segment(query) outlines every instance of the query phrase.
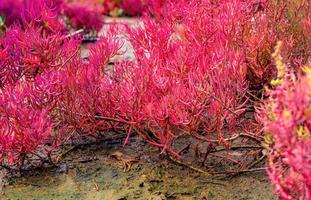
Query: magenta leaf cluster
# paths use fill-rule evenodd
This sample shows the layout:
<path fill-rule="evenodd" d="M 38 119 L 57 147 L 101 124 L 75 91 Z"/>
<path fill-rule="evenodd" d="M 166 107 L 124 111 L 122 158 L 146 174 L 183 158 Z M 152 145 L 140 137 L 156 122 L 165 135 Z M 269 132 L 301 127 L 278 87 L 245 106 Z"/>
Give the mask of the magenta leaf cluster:
<path fill-rule="evenodd" d="M 89 30 L 98 31 L 102 28 L 103 20 L 102 14 L 96 10 L 93 10 L 86 6 L 82 4 L 76 3 L 72 3 L 65 6 L 64 7 L 64 14 L 69 20 L 69 24 L 72 28 L 77 29 L 84 29 L 88 31 Z"/>
<path fill-rule="evenodd" d="M 310 166 L 311 162 L 310 155 L 310 147 L 311 141 L 310 137 L 311 125 L 311 75 L 309 70 L 308 74 L 302 77 L 297 80 L 288 78 L 280 85 L 270 92 L 270 99 L 266 106 L 264 118 L 265 131 L 267 132 L 267 143 L 269 151 L 271 151 L 268 156 L 268 173 L 278 195 L 283 199 L 311 199 L 311 170 Z"/>
<path fill-rule="evenodd" d="M 17 26 L 12 26 L 6 31 L 5 36 L 1 39 L 0 58 L 0 88 L 1 100 L 0 104 L 1 134 L 1 163 L 8 165 L 22 165 L 29 155 L 48 158 L 52 162 L 56 161 L 51 158 L 51 153 L 74 136 L 81 134 L 90 135 L 109 129 L 109 125 L 95 118 L 101 113 L 106 116 L 107 108 L 109 108 L 109 100 L 106 96 L 110 90 L 108 76 L 103 72 L 111 57 L 118 53 L 121 44 L 111 36 L 103 37 L 91 47 L 91 54 L 88 62 L 81 59 L 80 52 L 81 40 L 77 38 L 68 38 L 64 35 L 47 30 L 30 23 L 24 28 Z"/>
<path fill-rule="evenodd" d="M 6 24 L 9 26 L 13 24 L 21 24 L 25 26 L 35 23 L 42 28 L 47 29 L 54 32 L 63 31 L 67 29 L 85 29 L 85 32 L 98 31 L 102 28 L 103 18 L 99 10 L 93 9 L 83 4 L 75 3 L 68 3 L 62 0 L 19 0 L 15 1 L 5 0 L 0 0 L 0 16 L 6 16 Z"/>
<path fill-rule="evenodd" d="M 115 80 L 115 94 L 118 99 L 116 108 L 119 114 L 119 119 L 129 125 L 128 136 L 133 132 L 137 132 L 151 144 L 163 149 L 163 152 L 168 152 L 178 157 L 177 150 L 172 149 L 172 145 L 179 137 L 190 136 L 205 142 L 212 142 L 229 147 L 230 143 L 227 139 L 231 137 L 242 123 L 239 117 L 243 114 L 245 103 L 247 99 L 245 92 L 247 88 L 246 78 L 246 68 L 243 55 L 234 43 L 238 33 L 233 27 L 238 26 L 242 21 L 244 11 L 246 4 L 235 1 L 221 1 L 219 5 L 199 3 L 195 1 L 187 2 L 181 0 L 178 4 L 167 4 L 168 13 L 159 20 L 146 18 L 142 28 L 134 29 L 129 29 L 128 34 L 137 59 L 133 62 L 123 62 L 115 67 L 113 80 Z M 224 129 L 230 129 L 230 134 L 225 133 Z M 207 9 L 214 12 L 206 12 Z"/>
<path fill-rule="evenodd" d="M 268 173 L 277 194 L 282 199 L 311 199 L 310 152 L 311 106 L 311 67 L 299 68 L 310 59 L 311 37 L 310 31 L 311 23 L 309 2 L 293 3 L 289 0 L 279 1 L 233 0 L 185 0 L 145 1 L 125 0 L 121 2 L 107 1 L 111 7 L 119 6 L 130 16 L 141 14 L 142 25 L 136 28 L 125 25 L 111 27 L 93 44 L 88 45 L 89 54 L 88 58 L 81 58 L 81 37 L 67 35 L 71 29 L 83 29 L 88 32 L 99 31 L 102 27 L 101 11 L 85 5 L 84 1 L 65 2 L 58 0 L 43 1 L 25 0 L 14 1 L 0 0 L 0 16 L 6 15 L 6 26 L 0 37 L 0 164 L 7 166 L 22 166 L 37 157 L 41 160 L 47 159 L 52 163 L 58 162 L 54 152 L 73 139 L 104 136 L 109 130 L 124 134 L 124 145 L 128 144 L 134 134 L 160 150 L 161 154 L 168 154 L 182 160 L 180 145 L 175 145 L 182 140 L 194 148 L 200 145 L 223 151 L 221 160 L 233 162 L 227 150 L 232 150 L 237 143 L 254 147 L 256 156 L 267 157 Z M 125 33 L 134 55 L 132 60 L 123 59 L 123 45 L 120 32 Z M 282 58 L 279 51 L 271 56 L 278 40 L 283 40 Z M 235 162 L 240 170 L 248 169 L 243 158 Z M 257 123 L 255 119 L 255 107 L 265 102 L 258 110 Z M 270 87 L 267 93 L 260 89 Z M 117 57 L 122 59 L 112 63 Z M 266 150 L 261 149 L 262 142 Z"/>

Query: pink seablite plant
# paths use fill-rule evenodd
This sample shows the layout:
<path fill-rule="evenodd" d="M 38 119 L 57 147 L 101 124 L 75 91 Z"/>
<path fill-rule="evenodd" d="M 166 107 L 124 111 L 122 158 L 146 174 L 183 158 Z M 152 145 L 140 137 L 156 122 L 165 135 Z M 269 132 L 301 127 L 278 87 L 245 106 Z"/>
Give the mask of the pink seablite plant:
<path fill-rule="evenodd" d="M 32 26 L 34 25 L 43 29 L 46 31 L 52 32 L 56 33 L 65 31 L 64 24 L 60 17 L 60 13 L 63 5 L 61 2 L 52 0 L 44 1 L 46 0 L 24 0 L 23 3 L 22 1 L 23 5 L 21 12 L 21 17 L 23 22 L 23 26 Z"/>
<path fill-rule="evenodd" d="M 278 40 L 282 40 L 286 46 L 283 53 L 284 57 L 294 66 L 299 66 L 306 62 L 309 55 L 307 46 L 310 40 L 310 36 L 304 31 L 304 26 L 302 22 L 306 20 L 311 12 L 311 6 L 310 1 L 292 1 L 288 0 L 280 1 L 254 0 L 250 5 L 248 11 L 249 15 L 243 26 L 239 43 L 242 45 L 246 58 L 248 70 L 248 78 L 251 88 L 256 90 L 261 89 L 263 85 L 267 84 L 275 77 L 276 73 L 271 55 Z"/>
<path fill-rule="evenodd" d="M 123 13 L 123 14 L 131 16 L 137 16 L 142 14 L 144 10 L 144 5 L 142 0 L 107 0 L 103 1 L 102 5 L 104 9 L 104 13 L 107 14 L 114 15 L 112 16 L 117 16 L 121 14 L 120 9 L 122 9 Z"/>
<path fill-rule="evenodd" d="M 63 4 L 62 0 L 47 0 L 49 1 L 41 0 L 20 0 L 14 1 L 0 0 L 0 15 L 6 17 L 6 24 L 9 26 L 13 24 L 19 24 L 24 25 L 31 24 L 35 24 L 43 29 L 47 29 L 47 30 L 56 32 L 64 30 L 64 25 L 62 21 L 61 21 L 59 17 Z"/>
<path fill-rule="evenodd" d="M 33 109 L 29 103 L 29 91 L 27 86 L 21 83 L 0 91 L 0 128 L 1 132 L 0 137 L 0 163 L 7 163 L 8 165 L 12 165 L 19 161 L 23 162 L 27 154 L 31 153 L 35 154 L 46 142 L 46 140 L 50 137 L 53 125 L 48 115 L 47 110 Z"/>
<path fill-rule="evenodd" d="M 20 1 L 4 0 L 0 0 L 0 16 L 5 16 L 6 18 L 6 22 L 5 22 L 7 26 L 12 24 L 17 21 L 20 22 L 21 22 L 21 17 L 20 12 L 22 9 L 22 3 L 21 5 Z"/>
<path fill-rule="evenodd" d="M 246 70 L 243 55 L 234 44 L 237 32 L 234 28 L 243 22 L 243 15 L 246 4 L 234 0 L 230 1 L 220 1 L 218 5 L 205 1 L 201 3 L 194 1 L 181 1 L 175 4 L 168 4 L 165 9 L 169 12 L 163 14 L 161 20 L 145 18 L 143 28 L 129 29 L 128 33 L 132 45 L 135 51 L 136 61 L 119 63 L 115 68 L 113 78 L 115 87 L 113 93 L 118 114 L 118 119 L 129 126 L 128 136 L 135 132 L 145 138 L 149 143 L 162 149 L 162 152 L 168 152 L 179 158 L 177 151 L 172 148 L 172 144 L 180 137 L 188 135 L 205 142 L 221 145 L 229 148 L 231 143 L 231 137 L 236 138 L 236 131 L 242 122 L 239 118 L 245 110 L 244 106 L 247 99 L 245 94 L 247 87 L 245 80 Z M 230 130 L 228 134 L 223 133 L 225 129 Z"/>
<path fill-rule="evenodd" d="M 30 24 L 26 30 L 16 26 L 12 27 L 6 32 L 5 37 L 1 38 L 2 43 L 0 53 L 1 51 L 0 71 L 1 77 L 0 96 L 1 100 L 0 111 L 1 124 L 0 133 L 1 143 L 0 147 L 1 155 L 1 159 L 0 163 L 11 165 L 22 165 L 29 154 L 35 155 L 40 157 L 49 156 L 52 150 L 56 148 L 63 136 L 57 132 L 52 134 L 52 131 L 60 122 L 56 120 L 54 111 L 56 110 L 57 100 L 62 92 L 60 87 L 63 74 L 58 71 L 66 64 L 66 60 L 71 59 L 77 49 L 77 43 L 72 40 L 67 40 L 62 36 L 58 34 L 47 34 L 37 27 L 32 27 Z M 53 144 L 48 147 L 46 146 L 47 142 Z"/>
<path fill-rule="evenodd" d="M 84 28 L 86 32 L 95 31 L 99 31 L 102 26 L 102 15 L 103 9 L 99 9 L 95 6 L 101 5 L 97 2 L 94 6 L 92 3 L 86 2 L 82 4 L 77 2 L 73 3 L 68 3 L 62 0 L 20 0 L 14 1 L 0 0 L 0 16 L 6 16 L 6 25 L 9 26 L 13 24 L 20 24 L 24 26 L 31 25 L 36 25 L 41 28 L 48 30 L 51 32 L 65 32 L 65 22 L 64 20 L 66 17 L 71 28 L 78 29 Z"/>
<path fill-rule="evenodd" d="M 61 122 L 70 126 L 70 128 L 78 132 L 79 134 L 96 136 L 99 132 L 106 131 L 112 128 L 112 126 L 106 122 L 105 118 L 109 118 L 114 117 L 115 110 L 111 101 L 109 94 L 113 89 L 109 76 L 105 73 L 106 67 L 110 59 L 118 53 L 121 46 L 117 39 L 111 38 L 101 37 L 98 42 L 90 46 L 90 55 L 89 60 L 85 63 L 78 60 L 72 60 L 65 65 L 64 76 L 61 83 L 62 93 L 58 100 L 58 109 L 61 111 L 57 117 Z"/>
<path fill-rule="evenodd" d="M 82 134 L 96 136 L 99 132 L 111 129 L 114 125 L 106 122 L 109 116 L 114 117 L 114 108 L 110 102 L 109 93 L 112 89 L 111 80 L 105 72 L 105 68 L 111 57 L 117 55 L 122 44 L 118 40 L 113 34 L 101 37 L 98 42 L 90 47 L 90 56 L 88 61 L 84 61 L 80 56 L 81 39 L 75 38 L 69 38 L 57 33 L 47 33 L 38 27 L 29 24 L 25 30 L 17 26 L 12 26 L 1 40 L 0 48 L 1 84 L 0 91 L 1 97 L 0 114 L 1 120 L 0 137 L 2 142 L 0 146 L 1 158 L 0 163 L 10 165 L 22 165 L 24 159 L 30 158 L 27 155 L 38 156 L 43 159 L 47 157 L 52 164 L 56 159 L 51 158 L 51 153 L 69 140 Z M 25 137 L 25 144 L 22 142 Z"/>
<path fill-rule="evenodd" d="M 139 15 L 143 13 L 143 5 L 142 0 L 122 0 L 120 6 L 120 7 L 123 11 L 126 14 L 130 16 L 135 16 Z"/>
<path fill-rule="evenodd" d="M 265 105 L 261 113 L 263 123 L 266 134 L 266 145 L 269 151 L 267 165 L 268 163 L 268 173 L 277 195 L 282 199 L 288 200 L 297 199 L 311 199 L 311 160 L 310 156 L 311 152 L 310 146 L 311 142 L 310 136 L 311 126 L 311 71 L 309 66 L 303 68 L 305 74 L 296 79 L 283 62 L 280 56 L 280 51 L 278 48 L 275 55 L 279 78 L 273 82 L 275 88 L 269 91 L 270 98 Z"/>
<path fill-rule="evenodd" d="M 101 13 L 100 12 L 96 10 L 92 10 L 84 5 L 76 3 L 71 3 L 73 4 L 68 4 L 64 9 L 64 13 L 69 20 L 69 24 L 72 28 L 77 29 L 84 29 L 87 31 L 99 31 L 102 27 L 103 22 Z"/>
<path fill-rule="evenodd" d="M 248 133 L 245 128 L 251 124 L 243 117 L 249 105 L 248 90 L 251 70 L 255 78 L 264 78 L 272 65 L 270 59 L 271 49 L 279 38 L 285 38 L 286 48 L 290 49 L 308 37 L 310 22 L 309 18 L 303 19 L 303 39 L 290 37 L 287 31 L 289 22 L 283 16 L 282 9 L 275 12 L 267 10 L 269 4 L 253 4 L 253 1 L 231 0 L 208 1 L 185 0 L 147 1 L 142 3 L 143 7 L 150 4 L 152 8 L 142 18 L 144 26 L 136 28 L 125 28 L 135 55 L 135 60 L 116 62 L 114 67 L 107 67 L 110 59 L 119 54 L 122 46 L 114 29 L 90 47 L 90 56 L 82 61 L 80 54 L 81 40 L 77 38 L 67 38 L 59 25 L 59 14 L 65 12 L 74 28 L 81 28 L 89 30 L 100 30 L 102 24 L 99 13 L 77 2 L 51 9 L 54 1 L 35 4 L 29 0 L 22 5 L 28 8 L 20 18 L 20 26 L 16 24 L 9 27 L 0 38 L 0 162 L 10 165 L 21 164 L 30 155 L 47 156 L 51 162 L 51 152 L 69 140 L 85 136 L 97 137 L 107 131 L 112 130 L 123 131 L 128 135 L 123 143 L 128 144 L 130 136 L 137 134 L 150 144 L 159 148 L 163 152 L 181 158 L 177 144 L 180 139 L 189 138 L 189 144 L 193 141 L 228 150 L 235 141 L 240 141 L 260 144 L 261 140 L 256 134 Z M 271 92 L 271 100 L 267 105 L 263 119 L 266 131 L 272 134 L 269 158 L 269 174 L 281 198 L 294 199 L 302 194 L 309 198 L 309 176 L 308 165 L 302 166 L 303 162 L 309 163 L 308 153 L 310 122 L 309 94 L 310 80 L 308 75 L 297 80 L 286 78 L 274 82 L 282 83 Z M 124 1 L 122 6 L 129 8 L 129 12 L 138 13 L 141 5 Z M 286 57 L 290 62 L 295 56 L 286 51 Z"/>
<path fill-rule="evenodd" d="M 37 75 L 49 70 L 60 68 L 66 60 L 77 51 L 78 45 L 77 41 L 74 45 L 74 40 L 69 41 L 64 38 L 66 37 L 59 33 L 48 33 L 39 27 L 31 25 L 29 25 L 25 30 L 17 26 L 13 26 L 8 30 L 3 38 L 3 44 L 7 57 L 5 63 L 0 70 L 1 75 L 0 80 L 1 87 L 4 87 L 9 84 L 13 85 L 21 79 L 21 78 L 32 79 Z"/>
<path fill-rule="evenodd" d="M 106 0 L 102 3 L 103 5 L 105 14 L 109 14 L 114 16 L 116 15 L 117 16 L 121 14 L 127 15 L 132 17 L 136 16 L 140 16 L 144 14 L 146 11 L 150 11 L 154 14 L 157 14 L 157 12 L 163 12 L 161 11 L 162 5 L 163 7 L 166 2 L 171 2 L 171 0 L 170 1 L 162 0 Z M 84 2 L 88 0 L 86 0 L 81 0 L 81 2 Z M 121 8 L 122 12 L 119 12 Z"/>

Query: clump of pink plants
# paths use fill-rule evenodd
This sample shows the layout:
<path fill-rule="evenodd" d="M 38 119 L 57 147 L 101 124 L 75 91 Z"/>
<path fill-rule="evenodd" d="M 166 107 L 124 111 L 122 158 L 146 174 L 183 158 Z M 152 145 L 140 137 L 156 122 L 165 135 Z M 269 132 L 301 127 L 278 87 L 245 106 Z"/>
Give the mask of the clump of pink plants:
<path fill-rule="evenodd" d="M 245 114 L 253 110 L 259 98 L 249 93 L 249 88 L 255 84 L 254 79 L 258 78 L 261 86 L 272 79 L 273 89 L 268 92 L 269 100 L 261 111 L 260 116 L 265 128 L 268 153 L 268 172 L 277 193 L 282 199 L 311 199 L 309 156 L 311 116 L 311 71 L 309 66 L 304 68 L 303 76 L 294 77 L 301 72 L 293 67 L 293 72 L 285 65 L 278 49 L 274 55 L 276 68 L 271 59 L 272 50 L 277 40 L 284 39 L 285 49 L 284 57 L 288 63 L 302 63 L 309 57 L 305 54 L 310 50 L 310 17 L 302 17 L 298 29 L 292 30 L 295 19 L 287 18 L 284 12 L 292 9 L 279 7 L 269 1 L 262 2 L 235 0 L 202 1 L 190 0 L 145 1 L 140 4 L 124 0 L 121 5 L 129 9 L 129 15 L 136 15 L 147 5 L 151 5 L 149 12 L 142 16 L 143 26 L 134 28 L 124 27 L 135 56 L 134 60 L 123 60 L 116 62 L 113 67 L 108 68 L 109 61 L 121 52 L 122 45 L 115 29 L 111 29 L 94 44 L 89 46 L 90 56 L 86 59 L 81 58 L 81 39 L 77 37 L 68 38 L 64 33 L 61 15 L 64 13 L 71 21 L 72 27 L 98 31 L 101 27 L 100 15 L 79 3 L 54 5 L 52 0 L 35 4 L 30 0 L 21 4 L 11 5 L 27 7 L 27 11 L 17 17 L 14 12 L 6 14 L 11 24 L 0 37 L 0 164 L 11 166 L 23 164 L 34 156 L 54 162 L 52 152 L 70 140 L 84 136 L 97 137 L 112 129 L 125 134 L 124 144 L 128 143 L 131 136 L 136 134 L 150 144 L 177 158 L 182 158 L 180 147 L 175 144 L 184 139 L 192 148 L 202 144 L 215 150 L 223 149 L 224 161 L 237 164 L 239 170 L 248 166 L 242 161 L 232 161 L 226 153 L 237 141 L 255 146 L 254 154 L 263 156 L 259 145 L 263 142 L 262 132 L 252 132 L 254 118 L 246 119 Z M 0 11 L 7 11 L 9 1 L 0 0 Z M 298 5 L 298 11 L 308 9 Z M 253 130 L 258 130 L 262 127 L 258 125 Z"/>
<path fill-rule="evenodd" d="M 99 31 L 102 27 L 103 19 L 101 11 L 97 9 L 91 7 L 86 4 L 76 3 L 68 3 L 62 0 L 18 0 L 16 1 L 0 0 L 0 16 L 6 16 L 6 25 L 9 26 L 13 24 L 20 24 L 25 25 L 29 23 L 35 23 L 39 25 L 43 28 L 49 29 L 56 32 L 61 30 L 64 31 L 68 26 L 72 29 L 85 29 L 85 32 L 95 31 Z M 65 27 L 65 23 L 67 23 L 67 27 Z"/>
<path fill-rule="evenodd" d="M 36 156 L 42 159 L 46 158 L 53 163 L 56 159 L 51 157 L 51 153 L 70 139 L 81 134 L 90 135 L 112 128 L 102 120 L 98 120 L 99 113 L 103 113 L 108 117 L 109 100 L 106 96 L 110 89 L 108 76 L 105 75 L 104 70 L 111 57 L 118 53 L 121 44 L 112 36 L 102 37 L 98 42 L 92 46 L 89 61 L 83 61 L 80 55 L 81 40 L 77 38 L 68 38 L 59 32 L 55 33 L 31 23 L 23 28 L 16 26 L 11 26 L 0 39 L 0 83 L 0 117 L 1 121 L 0 134 L 1 141 L 0 148 L 1 155 L 0 163 L 7 165 L 21 165 L 32 156 Z"/>
<path fill-rule="evenodd" d="M 58 17 L 61 11 L 62 5 L 63 7 L 63 2 L 58 0 L 51 0 L 47 1 L 41 0 L 36 1 L 32 0 L 19 0 L 15 1 L 1 0 L 0 3 L 0 15 L 6 17 L 6 25 L 9 26 L 13 24 L 41 23 L 40 25 L 54 30 L 58 30 L 61 25 L 63 29 L 63 25 Z"/>
<path fill-rule="evenodd" d="M 145 5 L 143 0 L 106 0 L 104 1 L 103 1 L 102 5 L 104 9 L 105 14 L 109 14 L 113 16 L 125 15 L 132 16 L 137 16 L 141 15 L 144 11 L 144 5 Z"/>
<path fill-rule="evenodd" d="M 85 29 L 86 31 L 90 31 L 90 30 L 94 31 L 98 31 L 102 28 L 103 22 L 103 17 L 101 13 L 98 10 L 92 9 L 83 4 L 76 3 L 72 3 L 67 5 L 64 8 L 64 15 L 68 18 L 70 27 L 76 29 Z"/>
<path fill-rule="evenodd" d="M 18 26 L 12 27 L 8 30 L 7 30 L 3 39 L 3 47 L 6 52 L 6 64 L 0 69 L 1 79 L 0 77 L 1 87 L 4 87 L 9 84 L 13 85 L 22 78 L 29 79 L 33 79 L 37 75 L 45 71 L 52 69 L 56 69 L 62 65 L 62 61 L 70 56 L 71 50 L 67 50 L 67 42 L 64 43 L 65 36 L 59 33 L 53 33 L 46 29 L 42 30 L 42 28 L 28 24 L 26 30 Z"/>
<path fill-rule="evenodd" d="M 24 29 L 14 26 L 7 30 L 3 39 L 1 52 L 3 57 L 1 72 L 1 93 L 5 93 L 13 88 L 22 88 L 26 91 L 27 107 L 44 118 L 41 122 L 47 124 L 48 130 L 52 130 L 53 134 L 49 133 L 33 144 L 32 150 L 36 149 L 48 139 L 52 145 L 49 151 L 73 137 L 83 134 L 95 136 L 101 132 L 111 129 L 121 129 L 127 132 L 126 144 L 135 132 L 148 142 L 179 158 L 178 149 L 173 148 L 174 141 L 184 136 L 190 136 L 203 142 L 230 147 L 232 141 L 239 137 L 243 122 L 241 117 L 245 110 L 247 84 L 245 80 L 246 68 L 244 56 L 235 43 L 238 32 L 234 27 L 239 27 L 243 20 L 247 4 L 234 0 L 230 1 L 221 1 L 219 5 L 208 2 L 182 1 L 177 4 L 169 4 L 164 8 L 171 12 L 159 18 L 145 18 L 143 28 L 128 29 L 128 35 L 135 52 L 136 59 L 132 61 L 122 61 L 109 71 L 104 70 L 110 59 L 119 53 L 120 45 L 114 31 L 106 37 L 102 37 L 90 50 L 91 54 L 87 61 L 81 60 L 79 50 L 80 40 L 75 38 L 68 39 L 61 34 L 42 29 L 40 25 L 30 24 Z M 15 124 L 10 124 L 5 130 L 14 129 Z M 0 112 L 7 113 L 5 108 Z M 7 151 L 3 145 L 3 152 Z"/>
<path fill-rule="evenodd" d="M 203 142 L 230 147 L 232 140 L 236 139 L 240 134 L 242 122 L 241 117 L 245 110 L 247 84 L 245 80 L 246 76 L 246 65 L 244 55 L 235 44 L 236 37 L 238 37 L 238 29 L 243 21 L 245 11 L 247 4 L 239 1 L 231 0 L 229 1 L 219 1 L 219 4 L 214 4 L 208 1 L 201 2 L 193 1 L 180 1 L 174 4 L 167 4 L 166 11 L 159 19 L 144 18 L 144 27 L 135 29 L 129 29 L 128 34 L 135 53 L 136 60 L 132 62 L 122 62 L 115 66 L 113 74 L 113 84 L 115 88 L 112 93 L 114 97 L 119 120 L 128 125 L 128 136 L 135 132 L 144 138 L 151 144 L 162 149 L 162 153 L 167 152 L 179 158 L 178 150 L 172 147 L 176 140 L 185 136 L 193 137 Z"/>
<path fill-rule="evenodd" d="M 143 6 L 142 0 L 122 0 L 120 4 L 120 8 L 122 9 L 124 13 L 130 16 L 137 16 L 142 14 L 144 9 Z"/>
<path fill-rule="evenodd" d="M 261 115 L 266 135 L 266 147 L 269 151 L 268 156 L 268 173 L 277 194 L 281 199 L 291 200 L 292 199 L 311 199 L 311 161 L 310 157 L 311 151 L 310 147 L 311 143 L 310 133 L 311 129 L 311 70 L 310 65 L 303 67 L 303 74 L 297 78 L 288 66 L 284 62 L 281 56 L 281 43 L 279 43 L 274 55 L 278 71 L 278 78 L 271 83 L 276 86 L 268 92 L 270 97 L 263 109 Z"/>
<path fill-rule="evenodd" d="M 10 165 L 14 165 L 18 162 L 23 162 L 27 154 L 37 154 L 38 150 L 42 152 L 46 143 L 47 139 L 51 136 L 53 124 L 48 114 L 48 110 L 44 109 L 34 109 L 31 105 L 29 86 L 25 86 L 25 83 L 19 83 L 13 86 L 0 91 L 0 128 L 1 132 L 0 137 L 0 162 Z"/>
<path fill-rule="evenodd" d="M 251 88 L 256 90 L 261 89 L 264 85 L 269 83 L 273 79 L 276 74 L 276 72 L 271 55 L 278 40 L 284 41 L 284 55 L 291 64 L 295 66 L 301 65 L 306 62 L 309 55 L 308 48 L 305 47 L 310 39 L 309 31 L 304 31 L 304 21 L 307 20 L 311 12 L 311 6 L 310 1 L 292 1 L 288 0 L 280 1 L 259 1 L 251 1 L 248 12 L 249 13 L 248 17 L 243 26 L 239 43 L 242 45 L 245 54 L 248 67 L 248 78 Z"/>
<path fill-rule="evenodd" d="M 0 16 L 5 16 L 6 18 L 6 22 L 5 20 L 6 25 L 10 25 L 17 21 L 20 21 L 21 19 L 20 12 L 22 9 L 22 4 L 18 1 L 5 0 L 1 0 L 0 3 Z"/>
<path fill-rule="evenodd" d="M 71 129 L 79 135 L 87 135 L 96 136 L 104 132 L 113 128 L 113 124 L 106 123 L 114 117 L 115 110 L 111 101 L 109 94 L 114 90 L 109 75 L 105 72 L 107 64 L 112 57 L 119 53 L 119 49 L 121 48 L 121 43 L 113 36 L 109 36 L 107 37 L 101 37 L 98 42 L 90 46 L 90 56 L 88 62 L 81 62 L 81 59 L 73 60 L 67 63 L 63 72 L 64 76 L 61 81 L 61 89 L 62 93 L 58 98 L 57 109 L 60 111 L 57 117 L 62 123 L 67 125 Z"/>
<path fill-rule="evenodd" d="M 113 16 L 125 15 L 128 16 L 132 17 L 139 16 L 143 15 L 146 11 L 152 11 L 154 14 L 162 9 L 160 8 L 167 2 L 164 0 L 106 0 L 102 3 L 103 5 L 105 14 L 109 14 Z"/>

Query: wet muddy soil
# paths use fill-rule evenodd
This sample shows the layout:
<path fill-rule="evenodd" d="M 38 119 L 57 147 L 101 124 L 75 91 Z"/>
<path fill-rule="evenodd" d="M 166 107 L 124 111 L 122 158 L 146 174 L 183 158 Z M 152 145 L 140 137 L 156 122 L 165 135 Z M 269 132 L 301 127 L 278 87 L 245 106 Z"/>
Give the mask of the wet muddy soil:
<path fill-rule="evenodd" d="M 73 144 L 65 148 L 63 158 L 59 164 L 55 167 L 33 169 L 21 172 L 20 176 L 8 178 L 6 181 L 2 180 L 5 185 L 2 189 L 0 199 L 7 200 L 50 200 L 78 199 L 85 200 L 89 199 L 96 200 L 126 200 L 137 199 L 146 200 L 150 199 L 157 200 L 166 199 L 175 200 L 192 199 L 221 200 L 266 200 L 275 199 L 272 189 L 266 176 L 263 171 L 244 174 L 231 178 L 222 178 L 203 174 L 181 165 L 169 159 L 165 156 L 161 156 L 159 150 L 144 143 L 138 139 L 134 139 L 129 146 L 123 147 L 122 139 L 119 141 L 108 141 L 92 144 L 81 145 L 77 146 Z"/>

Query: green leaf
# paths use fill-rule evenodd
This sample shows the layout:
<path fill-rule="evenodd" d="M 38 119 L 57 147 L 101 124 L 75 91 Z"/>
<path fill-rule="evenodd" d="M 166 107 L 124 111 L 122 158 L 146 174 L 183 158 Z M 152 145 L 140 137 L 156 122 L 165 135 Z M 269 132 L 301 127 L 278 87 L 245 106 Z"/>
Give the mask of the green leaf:
<path fill-rule="evenodd" d="M 4 26 L 6 19 L 6 17 L 5 16 L 1 16 L 0 21 L 0 26 Z"/>

